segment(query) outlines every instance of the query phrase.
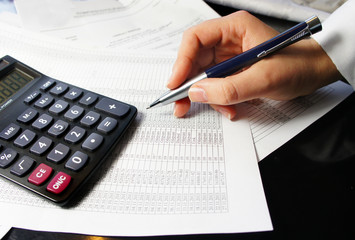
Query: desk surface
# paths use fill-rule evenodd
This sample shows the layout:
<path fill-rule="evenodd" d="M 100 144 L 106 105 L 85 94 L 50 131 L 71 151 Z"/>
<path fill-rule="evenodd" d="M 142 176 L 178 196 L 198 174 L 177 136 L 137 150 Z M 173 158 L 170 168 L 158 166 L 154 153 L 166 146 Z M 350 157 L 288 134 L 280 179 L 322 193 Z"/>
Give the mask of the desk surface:
<path fill-rule="evenodd" d="M 263 240 L 273 239 L 355 239 L 355 97 L 354 93 L 342 103 L 276 151 L 259 163 L 260 170 L 267 201 L 274 228 L 272 232 L 233 234 L 203 235 L 159 237 L 159 239 L 255 239 Z M 106 240 L 121 239 L 127 239 L 122 237 L 98 237 L 74 234 L 41 232 L 19 229 L 12 229 L 2 240 L 29 239 L 41 239 L 86 240 L 102 239 Z M 294 23 L 282 21 L 276 19 L 258 16 L 263 20 L 280 31 L 294 25 Z M 225 15 L 235 10 L 210 4 L 220 15 Z M 157 239 L 148 237 L 147 239 Z"/>

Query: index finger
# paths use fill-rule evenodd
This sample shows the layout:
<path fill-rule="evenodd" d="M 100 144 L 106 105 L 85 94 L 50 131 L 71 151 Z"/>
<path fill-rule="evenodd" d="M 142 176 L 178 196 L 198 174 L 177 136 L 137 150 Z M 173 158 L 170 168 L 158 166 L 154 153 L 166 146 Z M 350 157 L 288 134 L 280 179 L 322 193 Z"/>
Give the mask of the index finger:
<path fill-rule="evenodd" d="M 203 65 L 206 66 L 213 61 L 214 56 L 206 58 L 201 58 L 204 62 L 201 64 L 197 63 L 199 53 L 200 55 L 203 49 L 209 49 L 215 46 L 222 38 L 222 33 L 221 28 L 223 19 L 221 18 L 206 21 L 185 31 L 182 40 L 181 44 L 179 49 L 177 58 L 174 64 L 172 74 L 167 85 L 168 88 L 172 89 L 177 87 L 184 82 L 191 73 L 199 71 L 202 66 L 199 65 Z"/>

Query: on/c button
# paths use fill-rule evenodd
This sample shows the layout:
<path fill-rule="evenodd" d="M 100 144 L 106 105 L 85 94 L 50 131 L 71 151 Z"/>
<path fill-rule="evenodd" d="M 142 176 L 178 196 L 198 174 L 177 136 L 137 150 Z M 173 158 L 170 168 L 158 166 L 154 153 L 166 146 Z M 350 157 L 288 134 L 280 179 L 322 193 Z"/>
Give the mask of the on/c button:
<path fill-rule="evenodd" d="M 67 188 L 71 180 L 71 176 L 65 173 L 61 172 L 59 172 L 51 181 L 48 185 L 47 188 L 48 191 L 53 193 L 55 194 L 59 194 Z"/>
<path fill-rule="evenodd" d="M 32 172 L 33 173 L 29 176 L 28 181 L 31 183 L 38 186 L 39 185 L 40 185 L 47 180 L 49 176 L 50 176 L 52 172 L 52 168 L 42 163 Z"/>

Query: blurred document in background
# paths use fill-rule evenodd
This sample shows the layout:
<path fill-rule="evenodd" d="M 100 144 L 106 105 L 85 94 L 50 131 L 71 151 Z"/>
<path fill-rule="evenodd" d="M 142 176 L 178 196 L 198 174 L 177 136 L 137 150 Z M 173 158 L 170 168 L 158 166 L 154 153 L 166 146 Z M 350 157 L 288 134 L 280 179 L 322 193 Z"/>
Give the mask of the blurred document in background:
<path fill-rule="evenodd" d="M 245 10 L 264 15 L 298 22 L 303 21 L 313 15 L 317 15 L 321 20 L 325 20 L 329 15 L 332 12 L 337 8 L 343 4 L 347 0 L 207 0 L 208 2 L 212 2 L 218 4 Z"/>
<path fill-rule="evenodd" d="M 163 51 L 172 50 L 176 51 L 179 45 L 183 31 L 190 27 L 208 19 L 219 17 L 217 13 L 204 2 L 200 0 L 188 1 L 190 0 L 147 0 L 143 1 L 133 0 L 93 0 L 85 1 L 63 0 L 16 0 L 15 3 L 20 17 L 25 28 L 41 32 L 46 34 L 77 43 L 82 46 L 98 48 L 106 48 L 122 50 L 161 50 Z"/>

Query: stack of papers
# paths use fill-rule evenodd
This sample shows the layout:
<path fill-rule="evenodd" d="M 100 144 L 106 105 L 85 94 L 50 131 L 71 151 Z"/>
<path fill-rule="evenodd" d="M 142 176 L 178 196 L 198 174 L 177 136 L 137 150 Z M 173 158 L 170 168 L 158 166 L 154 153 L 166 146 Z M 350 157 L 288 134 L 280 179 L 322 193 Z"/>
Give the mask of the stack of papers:
<path fill-rule="evenodd" d="M 0 56 L 10 55 L 48 76 L 135 105 L 139 112 L 135 122 L 110 158 L 88 184 L 83 193 L 76 202 L 65 208 L 59 207 L 5 180 L 0 178 L 0 211 L 7 218 L 0 220 L 0 226 L 7 225 L 28 229 L 114 236 L 144 236 L 178 234 L 231 233 L 273 230 L 257 163 L 328 111 L 352 92 L 351 86 L 338 82 L 326 87 L 307 97 L 288 102 L 280 102 L 262 99 L 238 106 L 239 118 L 231 122 L 204 104 L 194 104 L 186 118 L 176 119 L 172 114 L 172 105 L 147 111 L 146 107 L 165 90 L 165 81 L 169 77 L 183 29 L 218 15 L 203 2 L 183 0 L 167 1 L 150 0 L 144 1 L 105 1 L 107 5 L 101 4 L 98 12 L 93 5 L 86 6 L 86 11 L 80 11 L 73 4 L 66 20 L 44 28 L 37 26 L 37 33 L 0 22 Z M 80 26 L 77 19 L 82 15 Z"/>

